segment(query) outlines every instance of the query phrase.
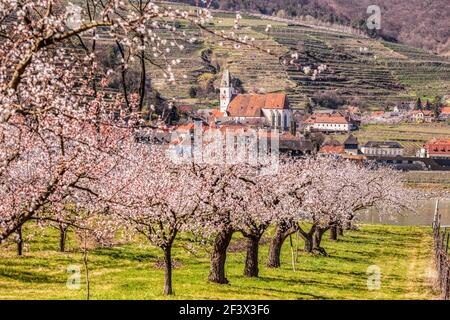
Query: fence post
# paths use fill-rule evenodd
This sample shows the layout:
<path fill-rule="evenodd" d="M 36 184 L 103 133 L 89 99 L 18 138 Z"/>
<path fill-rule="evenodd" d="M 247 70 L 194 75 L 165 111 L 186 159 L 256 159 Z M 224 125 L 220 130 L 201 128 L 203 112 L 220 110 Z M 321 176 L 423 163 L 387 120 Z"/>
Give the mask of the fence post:
<path fill-rule="evenodd" d="M 444 300 L 450 300 L 450 261 L 449 256 L 450 234 L 447 227 L 444 226 L 441 231 L 441 222 L 442 216 L 438 209 L 439 205 L 439 199 L 437 199 L 436 204 L 432 225 L 433 229 L 433 235 L 435 254 L 435 260 L 436 266 L 438 273 L 437 278 L 442 296 Z"/>
<path fill-rule="evenodd" d="M 433 226 L 437 225 L 438 212 L 439 200 L 438 198 L 436 201 L 434 216 L 433 219 Z"/>
<path fill-rule="evenodd" d="M 448 259 L 449 240 L 450 234 L 450 233 L 447 233 L 446 242 L 445 252 L 447 256 Z"/>
<path fill-rule="evenodd" d="M 445 256 L 446 276 L 446 280 L 444 284 L 444 300 L 449 300 L 450 290 L 450 264 L 448 252 L 449 246 L 450 233 L 447 233 L 446 242 Z"/>
<path fill-rule="evenodd" d="M 449 300 L 450 290 L 450 266 L 448 262 L 448 258 L 447 256 L 446 279 L 444 286 L 444 300 Z"/>

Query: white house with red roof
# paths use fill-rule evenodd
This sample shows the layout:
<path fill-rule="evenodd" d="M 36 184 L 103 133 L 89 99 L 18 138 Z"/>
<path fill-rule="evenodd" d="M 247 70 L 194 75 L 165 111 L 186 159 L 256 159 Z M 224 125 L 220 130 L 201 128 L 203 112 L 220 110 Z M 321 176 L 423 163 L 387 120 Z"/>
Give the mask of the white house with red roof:
<path fill-rule="evenodd" d="M 434 114 L 432 110 L 414 110 L 413 112 L 412 110 L 411 116 L 412 120 L 419 123 L 424 122 L 432 122 L 434 119 Z"/>
<path fill-rule="evenodd" d="M 337 112 L 338 113 L 328 113 L 324 114 L 318 113 L 311 115 L 304 123 L 304 129 L 307 131 L 333 132 L 349 132 L 355 128 L 351 121 L 341 114 Z"/>
<path fill-rule="evenodd" d="M 428 158 L 439 158 L 450 159 L 450 139 L 442 138 L 434 138 L 428 141 L 427 141 L 422 150 L 422 155 Z"/>

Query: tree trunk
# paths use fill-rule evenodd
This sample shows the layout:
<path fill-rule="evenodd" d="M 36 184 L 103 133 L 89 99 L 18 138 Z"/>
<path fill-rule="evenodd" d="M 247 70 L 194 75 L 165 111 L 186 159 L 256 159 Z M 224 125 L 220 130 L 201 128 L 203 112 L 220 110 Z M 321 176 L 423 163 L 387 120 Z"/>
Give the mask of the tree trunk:
<path fill-rule="evenodd" d="M 61 226 L 59 228 L 60 233 L 59 238 L 59 251 L 61 252 L 65 252 L 65 248 L 67 232 L 67 229 Z"/>
<path fill-rule="evenodd" d="M 305 252 L 312 253 L 313 249 L 313 241 L 312 236 L 308 237 L 303 238 L 304 242 L 304 250 Z"/>
<path fill-rule="evenodd" d="M 171 246 L 169 245 L 163 249 L 164 251 L 165 275 L 164 273 L 164 289 L 163 294 L 165 295 L 169 295 L 173 294 L 172 285 L 172 271 L 171 250 Z"/>
<path fill-rule="evenodd" d="M 19 227 L 17 230 L 17 237 L 18 235 L 17 242 L 17 254 L 18 256 L 22 256 L 23 250 L 23 240 L 22 227 Z"/>
<path fill-rule="evenodd" d="M 214 243 L 212 254 L 211 253 L 210 272 L 208 278 L 210 282 L 221 284 L 228 284 L 229 282 L 225 276 L 225 272 L 226 252 L 232 238 L 234 231 L 230 229 L 226 229 L 219 232 L 216 237 Z"/>
<path fill-rule="evenodd" d="M 338 227 L 338 235 L 340 236 L 344 236 L 344 230 L 342 226 L 340 224 Z"/>
<path fill-rule="evenodd" d="M 279 226 L 277 226 L 275 235 L 272 239 L 270 244 L 268 257 L 267 266 L 270 268 L 277 268 L 281 266 L 280 258 L 281 250 L 284 241 L 282 228 Z"/>
<path fill-rule="evenodd" d="M 89 278 L 88 259 L 88 250 L 85 246 L 83 253 L 83 259 L 85 270 L 86 276 L 85 280 L 86 288 L 86 300 L 90 300 L 90 282 Z"/>
<path fill-rule="evenodd" d="M 323 234 L 325 233 L 324 228 L 317 228 L 315 232 L 314 231 L 313 240 L 313 250 L 316 249 L 320 248 L 321 243 Z"/>
<path fill-rule="evenodd" d="M 316 229 L 316 225 L 313 225 L 309 231 L 307 232 L 305 232 L 300 226 L 298 229 L 299 233 L 302 238 L 304 242 L 304 251 L 308 253 L 312 253 L 313 249 L 313 236 Z"/>
<path fill-rule="evenodd" d="M 351 230 L 352 228 L 352 224 L 350 220 L 347 220 L 345 223 L 345 229 L 347 230 Z"/>
<path fill-rule="evenodd" d="M 338 226 L 336 225 L 334 225 L 330 227 L 330 232 L 329 239 L 335 241 L 337 240 L 338 232 Z"/>
<path fill-rule="evenodd" d="M 128 96 L 126 80 L 126 76 L 127 70 L 124 63 L 122 63 L 121 68 L 121 78 L 123 93 L 125 103 L 129 112 L 131 113 L 132 111 Z M 118 48 L 122 58 L 124 62 L 125 60 L 125 53 L 121 45 L 117 40 L 116 43 L 116 44 Z"/>
<path fill-rule="evenodd" d="M 296 232 L 297 228 L 295 226 L 290 228 L 285 225 L 278 224 L 276 228 L 275 234 L 271 241 L 269 248 L 269 252 L 268 256 L 267 267 L 272 268 L 276 268 L 280 267 L 281 263 L 280 258 L 282 246 L 286 238 L 290 235 Z"/>
<path fill-rule="evenodd" d="M 331 227 L 322 228 L 318 227 L 315 231 L 313 236 L 312 249 L 313 251 L 317 251 L 322 254 L 327 255 L 327 254 L 324 248 L 321 247 L 321 243 L 323 234 Z"/>
<path fill-rule="evenodd" d="M 140 112 L 142 111 L 146 94 L 146 87 L 145 89 L 146 83 L 146 70 L 144 52 L 141 52 L 140 58 L 141 62 L 141 75 L 139 92 L 140 98 L 138 110 Z M 141 39 L 141 45 L 144 46 L 144 40 L 142 36 Z"/>
<path fill-rule="evenodd" d="M 255 236 L 251 235 L 247 237 L 247 251 L 245 263 L 244 275 L 250 277 L 257 277 L 259 272 L 258 263 L 258 253 L 260 236 Z"/>

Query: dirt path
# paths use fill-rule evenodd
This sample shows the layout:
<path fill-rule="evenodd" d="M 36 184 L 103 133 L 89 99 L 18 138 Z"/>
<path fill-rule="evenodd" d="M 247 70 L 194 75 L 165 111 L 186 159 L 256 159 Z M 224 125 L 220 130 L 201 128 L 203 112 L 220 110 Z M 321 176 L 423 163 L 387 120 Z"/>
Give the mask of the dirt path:
<path fill-rule="evenodd" d="M 407 292 L 405 296 L 406 299 L 439 299 L 438 293 L 433 290 L 433 286 L 436 276 L 436 275 L 433 263 L 432 250 L 432 236 L 424 231 L 410 252 L 409 263 L 406 274 L 407 286 L 406 288 Z"/>

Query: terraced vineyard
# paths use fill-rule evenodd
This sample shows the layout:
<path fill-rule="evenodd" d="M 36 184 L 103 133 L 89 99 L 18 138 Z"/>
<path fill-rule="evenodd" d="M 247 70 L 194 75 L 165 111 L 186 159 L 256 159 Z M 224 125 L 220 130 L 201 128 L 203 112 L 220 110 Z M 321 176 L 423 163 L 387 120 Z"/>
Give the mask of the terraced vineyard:
<path fill-rule="evenodd" d="M 176 50 L 166 58 L 180 58 L 182 62 L 176 69 L 179 76 L 177 82 L 173 84 L 167 83 L 158 69 L 150 65 L 149 67 L 153 75 L 153 85 L 166 97 L 172 97 L 187 101 L 190 87 L 195 85 L 199 76 L 204 73 L 215 73 L 215 86 L 219 86 L 221 75 L 224 68 L 228 68 L 234 77 L 238 78 L 243 84 L 244 89 L 248 91 L 255 90 L 269 92 L 285 90 L 295 86 L 295 82 L 290 80 L 284 67 L 274 55 L 267 54 L 263 51 L 270 50 L 275 54 L 283 55 L 287 49 L 266 35 L 251 28 L 245 28 L 238 30 L 233 30 L 233 19 L 230 15 L 218 14 L 208 27 L 216 31 L 233 32 L 237 35 L 247 36 L 255 39 L 256 44 L 265 50 L 256 50 L 245 46 L 236 48 L 231 44 L 220 45 L 220 38 L 213 37 L 189 25 L 184 25 L 178 30 L 198 39 L 193 43 L 184 43 L 185 49 L 182 54 Z M 162 37 L 172 37 L 167 34 L 162 34 Z M 212 104 L 217 103 L 213 99 Z"/>
<path fill-rule="evenodd" d="M 432 96 L 439 95 L 450 92 L 450 66 L 448 58 L 432 55 L 423 50 L 406 46 L 405 45 L 383 42 L 384 46 L 402 54 L 407 58 L 401 59 L 385 59 L 387 65 L 397 79 L 409 89 L 410 93 L 419 96 Z"/>
<path fill-rule="evenodd" d="M 356 39 L 352 36 L 304 27 L 291 27 L 274 29 L 273 35 L 275 39 L 286 46 L 295 48 L 300 42 L 304 49 L 304 65 L 311 65 L 324 64 L 328 66 L 327 72 L 323 73 L 314 81 L 294 68 L 289 68 L 289 75 L 298 85 L 289 92 L 292 101 L 299 105 L 307 98 L 319 91 L 334 91 L 342 97 L 350 100 L 357 97 L 374 106 L 378 105 L 381 101 L 386 102 L 400 99 L 405 96 L 405 90 L 386 66 L 375 59 L 373 54 L 362 54 L 359 48 L 372 48 L 372 41 L 364 38 Z"/>
<path fill-rule="evenodd" d="M 234 76 L 242 81 L 244 89 L 248 91 L 257 90 L 266 92 L 281 91 L 287 92 L 293 107 L 303 107 L 308 98 L 319 92 L 333 92 L 349 101 L 358 100 L 365 102 L 372 109 L 380 109 L 401 101 L 409 101 L 418 96 L 444 95 L 450 93 L 450 59 L 434 55 L 422 50 L 403 45 L 379 41 L 356 35 L 324 30 L 302 25 L 293 25 L 246 15 L 240 20 L 240 30 L 233 30 L 235 15 L 221 12 L 216 14 L 208 27 L 215 31 L 233 32 L 255 38 L 255 43 L 261 50 L 242 46 L 238 49 L 229 43 L 222 46 L 218 46 L 219 40 L 202 34 L 200 30 L 188 25 L 182 26 L 182 30 L 203 40 L 187 46 L 182 56 L 175 50 L 174 57 L 178 54 L 182 61 L 179 73 L 188 76 L 173 85 L 168 85 L 157 70 L 151 68 L 155 86 L 165 97 L 173 97 L 183 100 L 189 98 L 189 88 L 194 85 L 198 76 L 205 72 L 213 72 L 216 76 L 216 85 L 223 69 L 228 67 Z M 281 55 L 291 52 L 293 48 L 300 50 L 300 61 L 302 65 L 311 65 L 326 64 L 329 68 L 314 81 L 294 66 L 284 67 L 276 56 L 267 54 L 265 50 Z M 211 49 L 210 60 L 205 61 L 203 53 Z M 268 34 L 265 29 L 268 23 L 272 26 Z M 214 105 L 218 101 L 209 101 Z"/>
<path fill-rule="evenodd" d="M 164 56 L 169 60 L 180 58 L 181 62 L 176 68 L 177 82 L 172 84 L 166 81 L 161 70 L 153 64 L 148 63 L 147 70 L 153 86 L 166 98 L 175 98 L 185 103 L 200 105 L 217 105 L 217 99 L 198 100 L 190 98 L 190 87 L 197 85 L 197 79 L 204 73 L 213 73 L 215 88 L 219 86 L 221 75 L 225 68 L 230 69 L 232 75 L 240 80 L 245 91 L 273 92 L 278 91 L 287 92 L 292 108 L 303 108 L 310 97 L 322 92 L 334 93 L 350 102 L 358 100 L 372 109 L 382 109 L 387 105 L 391 106 L 400 101 L 409 101 L 419 96 L 446 95 L 450 93 L 450 58 L 439 57 L 422 50 L 399 44 L 380 41 L 357 35 L 305 25 L 297 22 L 287 23 L 283 21 L 268 20 L 255 16 L 244 15 L 240 22 L 240 29 L 234 30 L 235 13 L 213 12 L 214 17 L 207 26 L 210 30 L 227 34 L 233 33 L 255 39 L 254 43 L 260 50 L 242 45 L 238 48 L 232 43 L 225 41 L 223 46 L 220 38 L 214 37 L 198 28 L 186 23 L 179 25 L 177 33 L 159 30 L 159 36 L 168 40 L 183 44 L 185 49 L 181 51 L 175 48 Z M 315 66 L 326 63 L 328 69 L 313 80 L 294 65 L 283 66 L 280 57 L 296 50 L 300 53 L 299 61 L 302 66 Z M 106 32 L 99 32 L 99 42 L 107 43 L 113 41 Z M 182 41 L 181 32 L 196 40 L 191 42 Z M 194 7 L 177 4 L 169 5 L 193 11 Z M 271 25 L 270 32 L 266 32 L 267 24 Z M 155 64 L 163 64 L 156 59 Z"/>

